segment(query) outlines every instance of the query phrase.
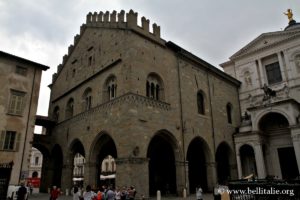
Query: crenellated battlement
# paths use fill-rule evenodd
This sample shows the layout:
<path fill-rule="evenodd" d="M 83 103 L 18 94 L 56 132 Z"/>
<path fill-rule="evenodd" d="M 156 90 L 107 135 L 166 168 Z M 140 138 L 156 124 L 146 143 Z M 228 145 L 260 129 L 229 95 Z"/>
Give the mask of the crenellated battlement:
<path fill-rule="evenodd" d="M 80 26 L 80 33 L 74 36 L 74 43 L 68 47 L 68 54 L 63 56 L 62 64 L 59 64 L 57 68 L 57 73 L 53 74 L 52 79 L 52 83 L 55 81 L 63 67 L 79 41 L 81 36 L 84 32 L 87 27 L 109 28 L 124 29 L 129 29 L 134 31 L 141 35 L 146 37 L 163 45 L 164 41 L 160 37 L 160 27 L 156 23 L 152 24 L 152 32 L 150 32 L 150 20 L 143 17 L 141 19 L 141 26 L 138 25 L 138 13 L 131 10 L 127 13 L 122 9 L 118 14 L 115 10 L 110 13 L 109 11 L 103 12 L 102 11 L 93 13 L 89 12 L 86 17 L 86 23 Z"/>
<path fill-rule="evenodd" d="M 86 25 L 89 26 L 101 27 L 130 28 L 135 29 L 133 30 L 139 29 L 139 31 L 143 30 L 144 31 L 140 33 L 143 33 L 147 35 L 150 34 L 156 37 L 156 38 L 160 38 L 160 26 L 154 23 L 152 26 L 153 30 L 152 34 L 149 30 L 150 21 L 144 17 L 141 18 L 141 22 L 142 26 L 140 27 L 139 27 L 137 22 L 138 18 L 138 13 L 131 10 L 127 13 L 126 14 L 126 21 L 125 18 L 125 12 L 126 11 L 122 10 L 118 14 L 115 10 L 111 13 L 110 14 L 107 10 L 104 14 L 102 11 L 98 13 L 96 12 L 92 13 L 92 12 L 88 13 L 86 17 Z"/>

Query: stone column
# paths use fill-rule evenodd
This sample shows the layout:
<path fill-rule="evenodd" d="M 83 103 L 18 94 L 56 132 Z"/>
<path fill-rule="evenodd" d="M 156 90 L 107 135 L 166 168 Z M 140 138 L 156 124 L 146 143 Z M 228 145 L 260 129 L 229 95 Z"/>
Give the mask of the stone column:
<path fill-rule="evenodd" d="M 277 53 L 277 54 L 279 62 L 281 74 L 282 76 L 282 81 L 285 81 L 286 79 L 286 73 L 285 75 L 286 71 L 284 67 L 284 63 L 280 52 Z"/>
<path fill-rule="evenodd" d="M 258 63 L 259 67 L 261 82 L 261 83 L 263 87 L 264 83 L 268 84 L 267 81 L 267 77 L 265 77 L 265 71 L 260 58 L 259 60 L 258 58 Z"/>
<path fill-rule="evenodd" d="M 98 166 L 96 162 L 86 162 L 84 165 L 84 189 L 87 185 L 91 185 L 92 187 L 96 187 L 97 185 L 97 179 L 100 179 L 100 177 L 96 177 L 99 175 L 98 170 L 100 170 L 100 168 L 98 169 L 97 170 Z"/>
<path fill-rule="evenodd" d="M 63 166 L 62 171 L 61 186 L 61 190 L 65 195 L 66 193 L 66 189 L 70 190 L 69 191 L 69 196 L 73 185 L 73 179 L 72 181 L 73 175 L 73 163 L 68 163 L 64 165 Z"/>
<path fill-rule="evenodd" d="M 128 157 L 124 158 L 119 158 L 115 159 L 116 163 L 116 186 L 122 187 L 123 186 L 135 186 L 137 193 L 137 199 L 139 199 L 142 195 L 146 197 L 149 197 L 149 179 L 148 162 L 148 158 L 136 157 Z"/>
<path fill-rule="evenodd" d="M 255 144 L 254 143 L 254 147 L 255 157 L 256 165 L 257 169 L 258 177 L 259 178 L 261 179 L 266 177 L 266 171 L 264 159 L 262 147 L 263 146 L 259 143 Z"/>
<path fill-rule="evenodd" d="M 206 163 L 207 171 L 207 181 L 208 189 L 209 191 L 213 191 L 213 189 L 217 182 L 216 163 L 214 162 L 208 162 Z"/>
<path fill-rule="evenodd" d="M 242 168 L 240 154 L 238 150 L 237 151 L 236 156 L 238 171 L 238 178 L 241 179 L 242 177 L 243 171 L 242 173 Z"/>
<path fill-rule="evenodd" d="M 40 192 L 48 192 L 48 188 L 51 188 L 53 172 L 53 170 L 50 166 L 49 158 L 45 157 L 43 157 L 43 162 L 41 174 L 40 187 Z"/>
<path fill-rule="evenodd" d="M 189 189 L 188 171 L 188 162 L 180 161 L 176 161 L 176 174 L 177 192 L 178 196 L 182 197 L 183 193 L 183 191 L 185 188 L 188 194 L 190 190 Z"/>
<path fill-rule="evenodd" d="M 298 167 L 298 171 L 300 174 L 300 127 L 296 127 L 298 128 L 292 128 L 291 131 L 292 138 L 295 154 L 297 162 Z"/>

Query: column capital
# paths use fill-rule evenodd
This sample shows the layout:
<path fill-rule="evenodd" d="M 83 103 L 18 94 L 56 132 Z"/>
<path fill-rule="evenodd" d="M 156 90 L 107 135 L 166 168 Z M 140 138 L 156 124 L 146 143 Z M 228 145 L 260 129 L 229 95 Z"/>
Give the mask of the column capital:
<path fill-rule="evenodd" d="M 216 162 L 206 162 L 206 166 L 209 167 L 215 167 L 216 166 Z"/>
<path fill-rule="evenodd" d="M 176 166 L 188 166 L 188 161 L 176 160 L 175 162 Z"/>

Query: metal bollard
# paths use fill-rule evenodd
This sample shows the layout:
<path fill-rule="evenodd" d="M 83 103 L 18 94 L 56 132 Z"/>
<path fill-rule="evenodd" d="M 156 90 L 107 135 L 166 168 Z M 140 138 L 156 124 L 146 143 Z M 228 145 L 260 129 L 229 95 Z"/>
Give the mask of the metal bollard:
<path fill-rule="evenodd" d="M 183 197 L 185 200 L 187 196 L 187 192 L 185 187 L 183 190 Z"/>
<path fill-rule="evenodd" d="M 159 189 L 157 192 L 157 200 L 161 200 L 161 193 Z"/>

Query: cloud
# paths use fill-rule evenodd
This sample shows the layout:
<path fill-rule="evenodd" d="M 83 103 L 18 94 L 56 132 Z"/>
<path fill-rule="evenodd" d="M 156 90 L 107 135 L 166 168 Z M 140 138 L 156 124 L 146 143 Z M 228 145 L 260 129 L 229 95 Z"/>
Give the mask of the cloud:
<path fill-rule="evenodd" d="M 263 32 L 278 31 L 287 25 L 287 20 L 283 13 L 288 8 L 293 8 L 295 19 L 299 16 L 300 11 L 297 1 L 287 1 L 261 0 L 243 1 L 229 0 L 225 1 L 207 0 L 196 1 L 192 0 L 108 0 L 25 0 L 2 0 L 0 4 L 0 50 L 10 53 L 50 66 L 52 68 L 43 74 L 38 112 L 40 114 L 47 114 L 49 94 L 50 90 L 46 87 L 51 83 L 52 75 L 56 71 L 56 67 L 62 60 L 62 56 L 67 53 L 68 46 L 73 43 L 73 37 L 78 34 L 80 25 L 85 22 L 85 17 L 88 12 L 110 11 L 114 10 L 119 11 L 123 9 L 127 12 L 131 9 L 139 13 L 139 20 L 143 16 L 149 19 L 151 23 L 156 23 L 161 26 L 161 36 L 167 41 L 171 40 L 194 54 L 216 66 L 220 63 L 224 62 L 234 53 Z"/>

